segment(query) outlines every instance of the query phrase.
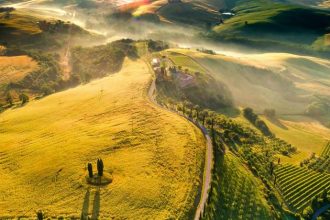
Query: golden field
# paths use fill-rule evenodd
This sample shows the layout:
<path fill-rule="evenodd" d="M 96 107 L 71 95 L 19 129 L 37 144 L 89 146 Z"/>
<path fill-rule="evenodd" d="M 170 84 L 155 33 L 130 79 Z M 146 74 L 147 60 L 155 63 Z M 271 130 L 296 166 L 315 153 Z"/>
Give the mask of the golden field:
<path fill-rule="evenodd" d="M 194 125 L 177 115 L 155 106 L 148 100 L 147 91 L 151 78 L 147 65 L 140 61 L 133 62 L 126 60 L 122 70 L 118 73 L 66 91 L 58 93 L 30 103 L 24 107 L 8 110 L 0 115 L 0 138 L 1 142 L 0 153 L 0 217 L 11 217 L 26 216 L 33 219 L 37 210 L 42 209 L 48 217 L 80 217 L 83 212 L 91 217 L 126 219 L 157 219 L 188 218 L 194 211 L 194 201 L 197 196 L 203 170 L 205 142 L 202 134 Z M 104 160 L 105 172 L 112 175 L 114 181 L 109 185 L 96 189 L 85 184 L 86 162 L 93 162 L 95 171 L 95 161 L 100 157 Z"/>
<path fill-rule="evenodd" d="M 0 84 L 3 84 L 17 81 L 23 78 L 24 76 L 38 68 L 38 64 L 31 58 L 27 56 L 15 56 L 11 57 L 5 56 L 0 56 Z"/>

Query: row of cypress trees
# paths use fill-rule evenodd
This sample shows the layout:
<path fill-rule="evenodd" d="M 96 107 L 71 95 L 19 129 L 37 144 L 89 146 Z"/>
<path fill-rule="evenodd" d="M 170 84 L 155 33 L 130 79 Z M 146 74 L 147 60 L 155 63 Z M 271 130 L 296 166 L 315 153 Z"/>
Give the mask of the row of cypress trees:
<path fill-rule="evenodd" d="M 101 176 L 99 177 L 103 176 L 103 172 L 104 168 L 103 160 L 100 158 L 98 159 L 97 160 L 97 168 L 98 176 Z M 88 163 L 87 169 L 88 168 L 89 177 L 92 178 L 93 176 L 93 167 L 91 163 Z"/>

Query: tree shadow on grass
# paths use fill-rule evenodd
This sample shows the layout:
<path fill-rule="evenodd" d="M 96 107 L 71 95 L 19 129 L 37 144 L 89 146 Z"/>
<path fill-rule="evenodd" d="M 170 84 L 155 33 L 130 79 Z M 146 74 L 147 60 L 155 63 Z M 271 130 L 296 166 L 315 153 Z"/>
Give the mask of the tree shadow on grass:
<path fill-rule="evenodd" d="M 91 219 L 94 220 L 98 219 L 99 218 L 100 206 L 100 189 L 98 188 L 96 192 L 95 191 L 93 206 L 92 216 Z"/>
<path fill-rule="evenodd" d="M 88 189 L 85 194 L 84 200 L 81 213 L 81 220 L 87 220 L 88 218 L 89 205 L 90 197 L 90 193 L 89 189 Z"/>
<path fill-rule="evenodd" d="M 272 117 L 267 117 L 268 120 L 273 124 L 280 128 L 285 129 L 283 130 L 288 130 L 288 129 L 278 118 Z"/>

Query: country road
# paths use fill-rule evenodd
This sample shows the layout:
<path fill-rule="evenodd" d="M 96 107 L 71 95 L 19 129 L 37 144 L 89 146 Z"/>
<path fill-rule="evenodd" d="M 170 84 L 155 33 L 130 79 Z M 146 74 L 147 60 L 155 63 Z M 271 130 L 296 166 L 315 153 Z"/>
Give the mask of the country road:
<path fill-rule="evenodd" d="M 204 208 L 206 204 L 208 199 L 209 193 L 208 194 L 211 184 L 212 171 L 213 157 L 213 148 L 212 141 L 208 133 L 206 128 L 199 124 L 199 123 L 188 117 L 166 108 L 160 105 L 156 102 L 155 97 L 156 85 L 155 80 L 154 78 L 149 88 L 148 95 L 148 96 L 152 103 L 153 103 L 158 106 L 167 110 L 175 113 L 183 117 L 191 122 L 201 130 L 206 140 L 206 153 L 204 170 L 203 181 L 200 200 L 197 208 L 195 214 L 194 220 L 199 220 L 201 215 L 204 211 Z"/>

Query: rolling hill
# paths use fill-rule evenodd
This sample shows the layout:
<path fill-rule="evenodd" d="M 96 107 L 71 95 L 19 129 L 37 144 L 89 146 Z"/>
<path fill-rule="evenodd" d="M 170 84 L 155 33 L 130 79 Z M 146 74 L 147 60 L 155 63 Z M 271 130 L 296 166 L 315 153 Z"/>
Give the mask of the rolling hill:
<path fill-rule="evenodd" d="M 168 51 L 173 51 L 181 54 L 202 68 L 216 79 L 224 83 L 229 89 L 237 106 L 249 106 L 260 112 L 267 108 L 274 108 L 280 114 L 303 114 L 314 93 L 318 93 L 325 96 L 330 95 L 326 85 L 330 79 L 326 72 L 330 69 L 330 64 L 328 60 L 309 57 L 300 56 L 289 54 L 257 54 L 245 55 L 241 54 L 231 55 L 211 55 L 193 50 L 177 49 L 171 49 Z"/>
<path fill-rule="evenodd" d="M 78 218 L 87 213 L 94 218 L 99 215 L 101 219 L 117 218 L 140 219 L 148 218 L 152 219 L 187 218 L 194 214 L 195 198 L 198 194 L 204 156 L 205 144 L 202 134 L 195 126 L 175 114 L 159 108 L 150 103 L 146 95 L 151 76 L 144 61 L 130 61 L 126 60 L 121 72 L 66 91 L 57 93 L 37 101 L 31 102 L 23 108 L 7 110 L 0 115 L 1 127 L 0 174 L 1 178 L 0 191 L 2 196 L 0 202 L 1 218 L 11 218 L 21 216 L 30 217 L 35 216 L 35 211 L 41 208 L 48 217 Z M 113 179 L 110 185 L 99 188 L 89 186 L 85 180 L 87 162 L 95 163 L 98 157 L 103 158 L 105 170 Z"/>
<path fill-rule="evenodd" d="M 323 147 L 327 142 L 330 134 L 330 130 L 320 123 L 319 121 L 326 125 L 329 121 L 329 117 L 312 119 L 305 114 L 308 106 L 313 100 L 316 93 L 326 97 L 330 96 L 329 91 L 325 82 L 329 82 L 330 77 L 327 73 L 330 68 L 330 63 L 326 60 L 318 58 L 281 53 L 259 54 L 245 54 L 211 55 L 193 50 L 181 49 L 168 49 L 166 55 L 173 60 L 175 65 L 181 65 L 183 69 L 188 68 L 192 69 L 191 72 L 198 71 L 211 76 L 213 80 L 218 81 L 226 88 L 226 92 L 213 86 L 204 86 L 203 91 L 208 97 L 212 97 L 211 94 L 228 94 L 233 102 L 235 107 L 252 107 L 257 113 L 262 114 L 265 109 L 274 109 L 277 117 L 273 118 L 262 117 L 269 127 L 272 132 L 278 137 L 297 147 L 298 152 L 288 157 L 282 157 L 283 161 L 295 164 L 298 164 L 313 153 L 320 155 Z M 240 116 L 234 118 L 241 123 L 250 124 Z M 231 115 L 231 112 L 225 111 L 223 107 L 219 107 L 218 111 Z"/>
<path fill-rule="evenodd" d="M 264 49 L 270 51 L 287 51 L 311 53 L 313 51 L 317 51 L 323 54 L 328 54 L 330 49 L 328 43 L 327 37 L 329 33 L 330 21 L 330 11 L 297 5 L 280 3 L 268 0 L 262 0 L 254 1 L 238 1 L 233 9 L 234 16 L 226 19 L 223 24 L 215 26 L 211 32 L 207 34 L 210 38 L 222 41 L 228 41 L 242 44 L 253 48 Z"/>

